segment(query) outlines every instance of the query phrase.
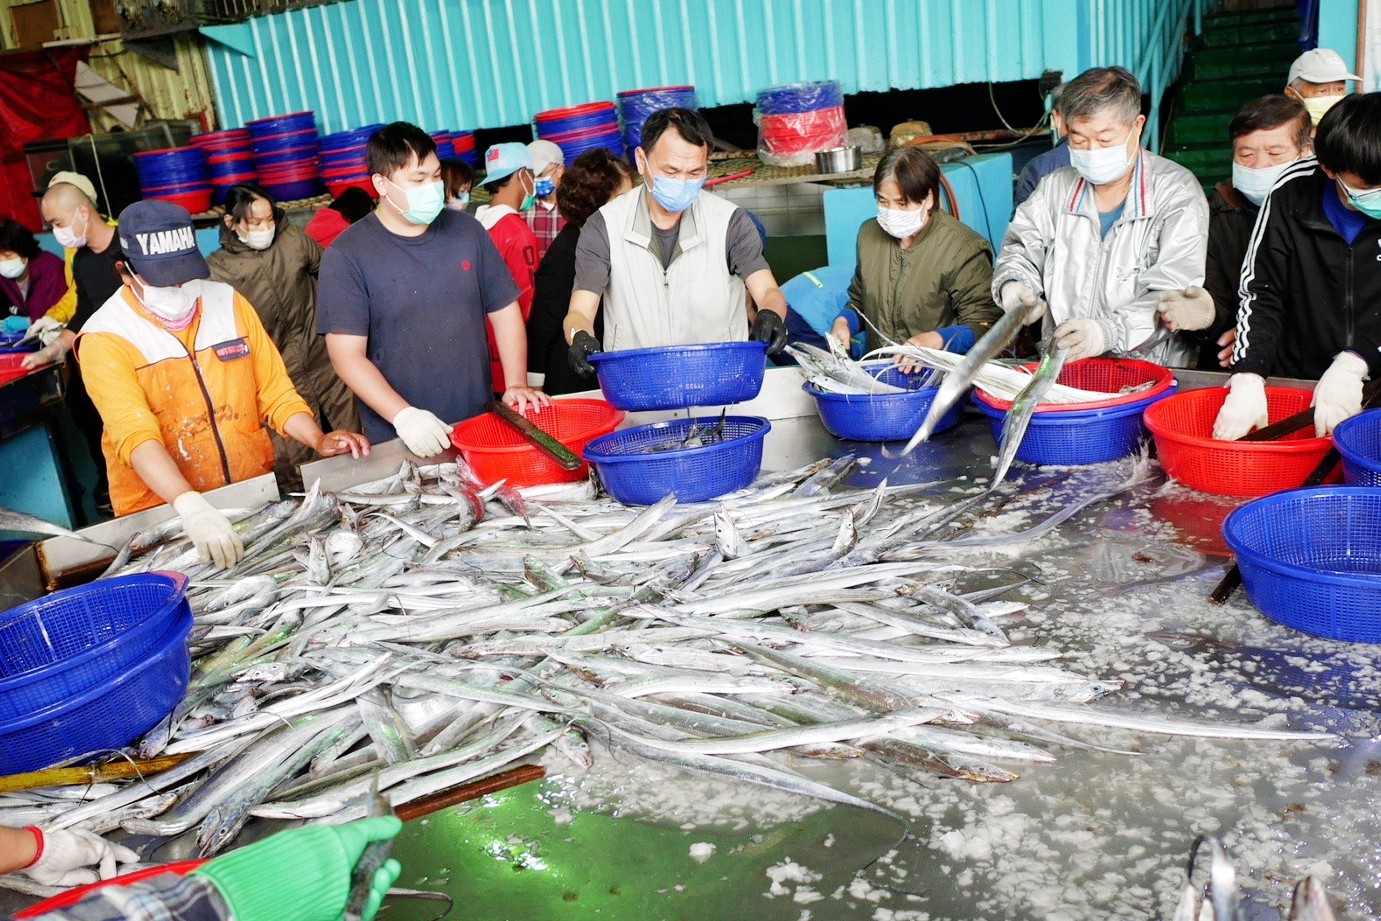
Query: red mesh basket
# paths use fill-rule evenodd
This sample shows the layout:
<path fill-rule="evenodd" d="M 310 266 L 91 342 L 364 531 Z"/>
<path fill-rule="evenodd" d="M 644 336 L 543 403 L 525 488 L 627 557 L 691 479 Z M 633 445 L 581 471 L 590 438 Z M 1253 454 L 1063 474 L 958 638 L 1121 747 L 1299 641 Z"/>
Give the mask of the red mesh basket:
<path fill-rule="evenodd" d="M 4 385 L 24 377 L 31 372 L 22 367 L 22 361 L 29 353 L 23 353 L 0 354 L 0 385 Z"/>
<path fill-rule="evenodd" d="M 577 470 L 568 471 L 528 441 L 511 426 L 491 413 L 485 413 L 458 424 L 452 431 L 451 440 L 478 478 L 487 485 L 503 479 L 510 485 L 521 487 L 580 480 L 588 475 L 588 465 L 583 463 Z M 613 432 L 626 415 L 602 400 L 560 399 L 534 413 L 530 408 L 526 415 L 536 426 L 551 435 L 580 457 L 585 446 L 596 438 Z"/>
<path fill-rule="evenodd" d="M 1333 445 L 1331 438 L 1315 438 L 1311 426 L 1272 442 L 1231 442 L 1212 439 L 1213 424 L 1229 392 L 1226 388 L 1216 387 L 1182 392 L 1166 398 L 1147 409 L 1143 420 L 1155 439 L 1160 462 L 1170 477 L 1192 488 L 1214 494 L 1242 497 L 1258 497 L 1300 486 L 1315 469 Z M 1311 391 L 1278 387 L 1266 387 L 1269 420 L 1272 424 L 1308 408 L 1312 397 Z"/>
<path fill-rule="evenodd" d="M 1175 385 L 1173 371 L 1160 365 L 1137 359 L 1091 358 L 1065 364 L 1057 380 L 1059 384 L 1090 391 L 1112 393 L 1150 383 L 1152 387 L 1119 395 L 1103 400 L 1070 404 L 1045 404 L 1036 406 L 1036 413 L 1087 410 L 1116 407 L 1160 396 Z M 989 406 L 1005 411 L 1011 408 L 1010 401 L 1001 400 L 977 387 L 974 392 L 977 399 Z M 1024 370 L 1034 372 L 1039 365 L 1034 363 L 1022 366 Z"/>

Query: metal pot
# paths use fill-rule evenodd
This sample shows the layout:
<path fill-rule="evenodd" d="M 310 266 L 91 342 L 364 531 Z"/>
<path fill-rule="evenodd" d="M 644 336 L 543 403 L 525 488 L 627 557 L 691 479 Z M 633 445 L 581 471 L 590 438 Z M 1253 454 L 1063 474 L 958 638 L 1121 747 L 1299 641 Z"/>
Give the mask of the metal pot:
<path fill-rule="evenodd" d="M 861 147 L 855 145 L 833 148 L 815 153 L 815 164 L 818 172 L 822 174 L 830 174 L 852 172 L 859 170 L 862 164 L 862 158 Z"/>

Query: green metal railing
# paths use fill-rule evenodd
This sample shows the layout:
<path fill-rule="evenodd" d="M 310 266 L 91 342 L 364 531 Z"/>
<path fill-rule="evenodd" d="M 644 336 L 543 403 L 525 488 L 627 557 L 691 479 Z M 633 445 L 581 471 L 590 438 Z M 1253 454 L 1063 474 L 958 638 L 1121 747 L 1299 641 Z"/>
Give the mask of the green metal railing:
<path fill-rule="evenodd" d="M 1204 15 L 1217 4 L 1215 0 L 1087 0 L 1087 26 L 1090 31 L 1090 66 L 1123 65 L 1133 72 L 1150 98 L 1151 106 L 1144 142 L 1149 149 L 1160 150 L 1160 105 L 1166 92 L 1178 77 L 1185 50 L 1186 36 L 1202 34 Z"/>

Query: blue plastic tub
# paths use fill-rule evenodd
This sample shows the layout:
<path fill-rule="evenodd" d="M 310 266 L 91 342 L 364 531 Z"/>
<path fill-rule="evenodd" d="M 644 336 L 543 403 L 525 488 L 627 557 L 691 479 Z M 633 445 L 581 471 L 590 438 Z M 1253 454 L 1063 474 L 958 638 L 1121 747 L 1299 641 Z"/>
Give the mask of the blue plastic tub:
<path fill-rule="evenodd" d="M 686 345 L 666 348 L 653 348 L 603 352 L 590 356 L 591 363 L 595 365 L 601 389 L 606 399 L 615 407 L 627 411 L 645 411 L 731 404 L 753 399 L 761 389 L 765 370 L 766 343 L 754 341 Z"/>
<path fill-rule="evenodd" d="M 1102 463 L 1126 457 L 1137 451 L 1147 436 L 1141 417 L 1147 407 L 1175 392 L 1172 387 L 1152 397 L 1124 405 L 1101 409 L 1034 413 L 1015 458 L 1029 464 L 1056 466 L 1076 466 Z M 993 439 L 1000 443 L 1002 426 L 1008 413 L 976 398 L 972 402 L 989 420 Z"/>
<path fill-rule="evenodd" d="M 1361 413 L 1346 420 L 1335 428 L 1333 435 L 1334 443 L 1342 459 L 1345 481 L 1351 486 L 1381 487 L 1381 409 Z"/>
<path fill-rule="evenodd" d="M 185 594 L 188 579 L 182 573 L 160 572 L 112 578 L 61 591 L 20 605 L 0 615 L 0 720 L 16 719 L 63 701 L 121 673 L 139 659 L 181 613 L 191 613 Z"/>
<path fill-rule="evenodd" d="M 908 389 L 906 393 L 868 395 L 845 395 L 823 391 L 808 382 L 802 385 L 802 389 L 815 399 L 818 413 L 825 428 L 838 438 L 861 441 L 878 442 L 909 440 L 920 427 L 933 402 L 937 387 L 921 387 L 921 375 L 908 375 L 901 372 L 893 362 L 866 362 L 864 367 L 881 382 Z M 940 433 L 956 426 L 962 417 L 962 400 L 942 416 L 933 431 Z"/>
<path fill-rule="evenodd" d="M 718 429 L 720 419 L 708 417 L 657 423 L 618 431 L 592 441 L 584 450 L 584 458 L 595 466 L 608 494 L 625 505 L 651 505 L 673 491 L 681 502 L 705 501 L 750 485 L 760 473 L 764 438 L 771 427 L 769 420 L 759 417 L 729 416 L 724 419 L 723 440 L 698 447 L 678 447 L 691 436 L 693 425 L 703 434 Z M 670 445 L 667 450 L 649 450 Z"/>
<path fill-rule="evenodd" d="M 1230 513 L 1223 526 L 1225 542 L 1235 552 L 1247 594 L 1255 606 L 1272 621 L 1315 636 L 1354 642 L 1381 643 L 1381 489 L 1331 486 L 1283 492 L 1252 501 Z"/>
<path fill-rule="evenodd" d="M 843 106 L 843 94 L 839 81 L 814 81 L 773 86 L 759 92 L 757 98 L 757 110 L 763 115 L 798 114 Z"/>
<path fill-rule="evenodd" d="M 0 774 L 28 772 L 122 748 L 152 728 L 180 703 L 186 691 L 190 673 L 190 659 L 187 641 L 193 622 L 190 611 L 181 611 L 158 640 L 144 647 L 136 664 L 115 678 L 100 683 L 74 697 L 15 720 L 0 721 Z"/>

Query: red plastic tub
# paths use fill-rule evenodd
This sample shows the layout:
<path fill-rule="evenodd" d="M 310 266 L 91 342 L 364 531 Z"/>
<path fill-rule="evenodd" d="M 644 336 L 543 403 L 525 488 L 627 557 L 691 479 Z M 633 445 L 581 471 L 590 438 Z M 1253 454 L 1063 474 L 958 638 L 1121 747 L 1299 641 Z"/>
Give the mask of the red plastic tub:
<path fill-rule="evenodd" d="M 485 413 L 458 424 L 451 433 L 451 440 L 480 480 L 487 485 L 503 479 L 510 485 L 522 487 L 581 480 L 588 475 L 588 466 L 583 463 L 577 470 L 568 471 L 530 443 L 512 427 L 491 413 Z M 582 455 L 587 444 L 597 438 L 612 433 L 626 415 L 602 400 L 559 399 L 534 414 L 529 410 L 527 417 L 541 429 L 549 433 L 578 456 Z"/>
<path fill-rule="evenodd" d="M 167 201 L 181 206 L 193 215 L 204 213 L 210 210 L 214 193 L 212 189 L 208 187 L 203 191 L 198 191 L 182 193 L 155 193 L 148 191 L 144 192 L 147 198 Z"/>
<path fill-rule="evenodd" d="M 1241 497 L 1259 497 L 1300 486 L 1316 468 L 1332 446 L 1332 438 L 1314 438 L 1312 426 L 1273 442 L 1231 442 L 1212 439 L 1213 424 L 1228 394 L 1227 388 L 1217 387 L 1187 391 L 1167 397 L 1146 410 L 1143 421 L 1154 437 L 1160 461 L 1169 476 L 1191 488 L 1214 494 Z M 1266 387 L 1269 422 L 1274 423 L 1309 407 L 1312 396 L 1310 391 L 1278 387 Z"/>

